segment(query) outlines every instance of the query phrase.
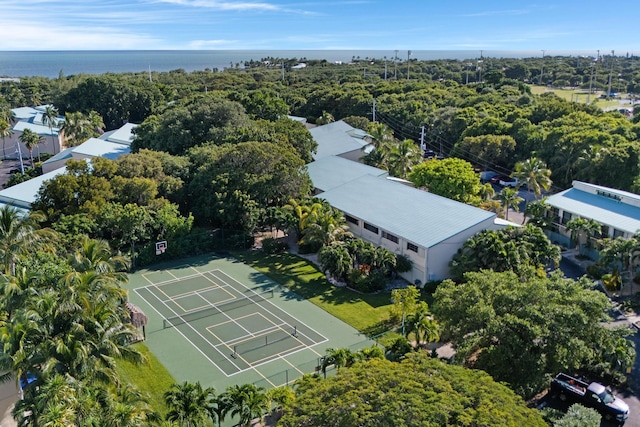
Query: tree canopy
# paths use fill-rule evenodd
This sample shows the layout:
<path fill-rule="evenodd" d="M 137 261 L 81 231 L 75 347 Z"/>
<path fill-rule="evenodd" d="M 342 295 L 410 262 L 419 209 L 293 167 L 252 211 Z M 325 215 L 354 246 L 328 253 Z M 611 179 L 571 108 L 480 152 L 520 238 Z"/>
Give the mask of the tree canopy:
<path fill-rule="evenodd" d="M 548 378 L 562 371 L 589 370 L 600 370 L 599 374 L 621 370 L 632 363 L 635 353 L 632 343 L 624 338 L 630 332 L 625 329 L 608 329 L 601 323 L 608 318 L 606 312 L 610 307 L 610 303 L 604 294 L 594 289 L 594 284 L 585 278 L 576 281 L 563 278 L 560 271 L 549 276 L 533 274 L 519 275 L 513 272 L 482 271 L 466 273 L 461 284 L 447 279 L 437 287 L 431 309 L 439 323 L 456 348 L 455 361 L 465 366 L 484 370 L 497 381 L 504 381 L 522 397 L 529 397 L 548 385 Z"/>
<path fill-rule="evenodd" d="M 286 427 L 305 426 L 436 426 L 447 425 L 538 426 L 542 427 L 546 425 L 536 410 L 527 408 L 523 401 L 504 385 L 494 382 L 488 374 L 447 364 L 439 360 L 429 358 L 423 353 L 411 353 L 400 363 L 377 359 L 362 362 L 340 370 L 336 376 L 325 379 L 309 376 L 298 381 L 296 385 L 296 402 L 291 406 L 285 408 L 285 415 L 278 424 Z"/>

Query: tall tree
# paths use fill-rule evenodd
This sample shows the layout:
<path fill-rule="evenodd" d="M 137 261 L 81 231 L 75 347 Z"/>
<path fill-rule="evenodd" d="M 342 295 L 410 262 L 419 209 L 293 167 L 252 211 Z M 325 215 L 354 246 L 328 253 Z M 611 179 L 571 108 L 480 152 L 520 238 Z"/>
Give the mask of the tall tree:
<path fill-rule="evenodd" d="M 53 127 L 58 125 L 57 124 L 58 110 L 52 105 L 47 105 L 43 114 L 43 122 L 48 126 L 50 131 L 53 148 L 53 154 L 57 153 L 56 145 L 55 141 L 53 133 Z"/>
<path fill-rule="evenodd" d="M 2 138 L 3 144 L 3 159 L 7 159 L 6 152 L 6 138 L 11 136 L 13 133 L 11 125 L 6 120 L 2 119 L 0 119 L 0 138 Z"/>
<path fill-rule="evenodd" d="M 456 361 L 469 367 L 486 370 L 496 381 L 506 381 L 520 396 L 529 397 L 548 385 L 548 377 L 558 372 L 597 368 L 601 374 L 614 372 L 621 367 L 608 361 L 618 345 L 625 345 L 632 350 L 632 342 L 623 343 L 618 338 L 627 331 L 607 329 L 602 323 L 611 305 L 605 295 L 593 289 L 593 284 L 586 278 L 576 281 L 565 279 L 559 271 L 547 276 L 531 272 L 519 276 L 512 272 L 497 273 L 485 270 L 466 274 L 461 284 L 448 280 L 441 283 L 435 293 L 432 311 L 457 350 Z M 621 365 L 631 364 L 632 358 Z"/>
<path fill-rule="evenodd" d="M 34 167 L 33 153 L 33 149 L 37 147 L 43 141 L 42 137 L 33 131 L 29 129 L 24 129 L 21 134 L 19 138 L 20 140 L 25 146 L 29 152 L 32 167 Z"/>
<path fill-rule="evenodd" d="M 505 215 L 505 219 L 508 220 L 509 208 L 513 208 L 517 213 L 519 210 L 519 205 L 524 199 L 520 197 L 518 192 L 516 189 L 508 187 L 504 187 L 497 197 L 501 203 L 504 209 Z"/>
<path fill-rule="evenodd" d="M 496 382 L 484 372 L 465 369 L 430 358 L 423 352 L 410 353 L 401 363 L 375 359 L 356 364 L 325 380 L 309 376 L 301 378 L 296 385 L 296 399 L 293 405 L 285 407 L 285 415 L 279 422 L 285 426 L 392 426 L 471 425 L 509 426 L 522 425 L 541 427 L 547 426 L 538 411 L 530 408 L 504 384 Z"/>
<path fill-rule="evenodd" d="M 20 257 L 34 250 L 40 244 L 54 237 L 54 233 L 40 228 L 37 222 L 39 217 L 36 213 L 26 216 L 17 209 L 9 205 L 3 205 L 0 209 L 0 258 L 2 262 L 2 272 L 5 274 L 15 274 L 15 266 Z"/>
<path fill-rule="evenodd" d="M 542 190 L 548 190 L 552 183 L 550 176 L 551 176 L 551 172 L 543 161 L 536 157 L 532 157 L 525 161 L 516 163 L 515 170 L 512 175 L 513 177 L 518 178 L 521 183 L 527 186 L 527 190 L 529 194 L 533 191 L 533 193 L 537 200 L 542 194 Z"/>
<path fill-rule="evenodd" d="M 171 388 L 163 395 L 169 411 L 166 417 L 169 421 L 177 422 L 180 426 L 193 427 L 199 426 L 207 419 L 209 406 L 212 398 L 215 394 L 212 388 L 203 388 L 199 382 L 193 383 L 185 382 L 182 384 L 172 384 Z"/>

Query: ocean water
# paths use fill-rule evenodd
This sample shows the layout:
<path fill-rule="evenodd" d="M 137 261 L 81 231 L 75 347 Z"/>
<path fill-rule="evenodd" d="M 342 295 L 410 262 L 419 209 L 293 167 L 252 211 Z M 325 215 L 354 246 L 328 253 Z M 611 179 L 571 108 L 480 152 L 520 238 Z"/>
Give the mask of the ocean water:
<path fill-rule="evenodd" d="M 379 50 L 221 50 L 185 50 L 181 51 L 0 51 L 0 77 L 15 77 L 38 76 L 54 78 L 61 72 L 68 76 L 81 73 L 92 74 L 153 71 L 163 72 L 178 69 L 183 69 L 188 72 L 207 69 L 224 69 L 246 61 L 257 60 L 268 57 L 281 58 L 291 58 L 324 59 L 330 62 L 349 62 L 353 57 L 385 59 L 391 60 L 397 55 L 398 60 L 406 60 L 409 51 Z M 413 50 L 410 55 L 411 59 L 425 60 L 434 59 L 476 60 L 481 56 L 498 58 L 503 57 L 520 58 L 541 56 L 541 51 L 535 51 L 423 50 Z M 546 51 L 546 55 L 584 55 L 595 56 L 595 52 L 579 51 Z"/>

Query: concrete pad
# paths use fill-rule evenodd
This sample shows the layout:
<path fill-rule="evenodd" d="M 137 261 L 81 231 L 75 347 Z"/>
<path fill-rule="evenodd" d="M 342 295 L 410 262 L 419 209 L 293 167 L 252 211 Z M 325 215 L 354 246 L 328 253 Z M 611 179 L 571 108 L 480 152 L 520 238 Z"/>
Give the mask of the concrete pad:
<path fill-rule="evenodd" d="M 11 414 L 14 404 L 18 401 L 20 396 L 18 387 L 13 379 L 4 383 L 0 383 L 0 427 L 17 427 L 17 423 L 13 418 Z"/>

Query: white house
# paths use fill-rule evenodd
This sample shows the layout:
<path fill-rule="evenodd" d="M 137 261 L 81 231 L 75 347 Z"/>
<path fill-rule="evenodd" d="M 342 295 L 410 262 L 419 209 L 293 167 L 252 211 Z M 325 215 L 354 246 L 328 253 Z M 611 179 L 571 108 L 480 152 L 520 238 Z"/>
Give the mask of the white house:
<path fill-rule="evenodd" d="M 5 139 L 2 149 L 3 158 L 17 159 L 21 153 L 23 159 L 29 158 L 29 152 L 25 145 L 20 141 L 20 137 L 25 129 L 28 129 L 42 137 L 42 143 L 33 150 L 33 156 L 36 160 L 39 153 L 57 154 L 60 150 L 59 128 L 64 121 L 64 116 L 57 117 L 51 129 L 43 116 L 44 112 L 49 105 L 44 105 L 35 107 L 23 107 L 12 109 L 15 119 L 15 123 L 12 127 L 12 133 L 11 137 Z"/>
<path fill-rule="evenodd" d="M 132 130 L 137 125 L 127 124 L 117 130 L 103 134 L 100 138 L 91 138 L 81 145 L 67 149 L 42 163 L 43 175 L 37 177 L 0 191 L 0 205 L 8 204 L 23 210 L 29 210 L 36 198 L 39 190 L 44 182 L 66 172 L 65 164 L 70 159 L 84 159 L 88 160 L 95 157 L 104 157 L 114 160 L 121 156 L 130 152 L 130 143 L 134 137 Z"/>
<path fill-rule="evenodd" d="M 49 172 L 64 166 L 69 159 L 90 159 L 94 157 L 104 157 L 114 160 L 122 155 L 130 153 L 130 145 L 134 138 L 133 129 L 138 125 L 129 123 L 116 130 L 105 133 L 98 138 L 91 138 L 78 146 L 66 149 L 42 163 L 43 174 Z"/>
<path fill-rule="evenodd" d="M 570 233 L 566 232 L 566 225 L 571 219 L 578 218 L 591 219 L 596 221 L 602 225 L 601 231 L 602 237 L 608 237 L 612 238 L 621 237 L 629 238 L 640 230 L 640 195 L 620 190 L 579 181 L 573 181 L 572 187 L 547 198 L 546 203 L 551 209 L 550 216 L 560 232 L 550 237 L 568 246 Z"/>
<path fill-rule="evenodd" d="M 499 228 L 511 224 L 497 219 L 495 213 L 486 211 L 414 188 L 390 179 L 385 171 L 335 156 L 328 156 L 315 161 L 306 166 L 316 189 L 317 197 L 324 199 L 344 214 L 350 230 L 354 235 L 398 254 L 406 255 L 413 263 L 412 271 L 402 274 L 408 282 L 420 284 L 449 277 L 449 261 L 466 240 L 482 230 Z"/>

